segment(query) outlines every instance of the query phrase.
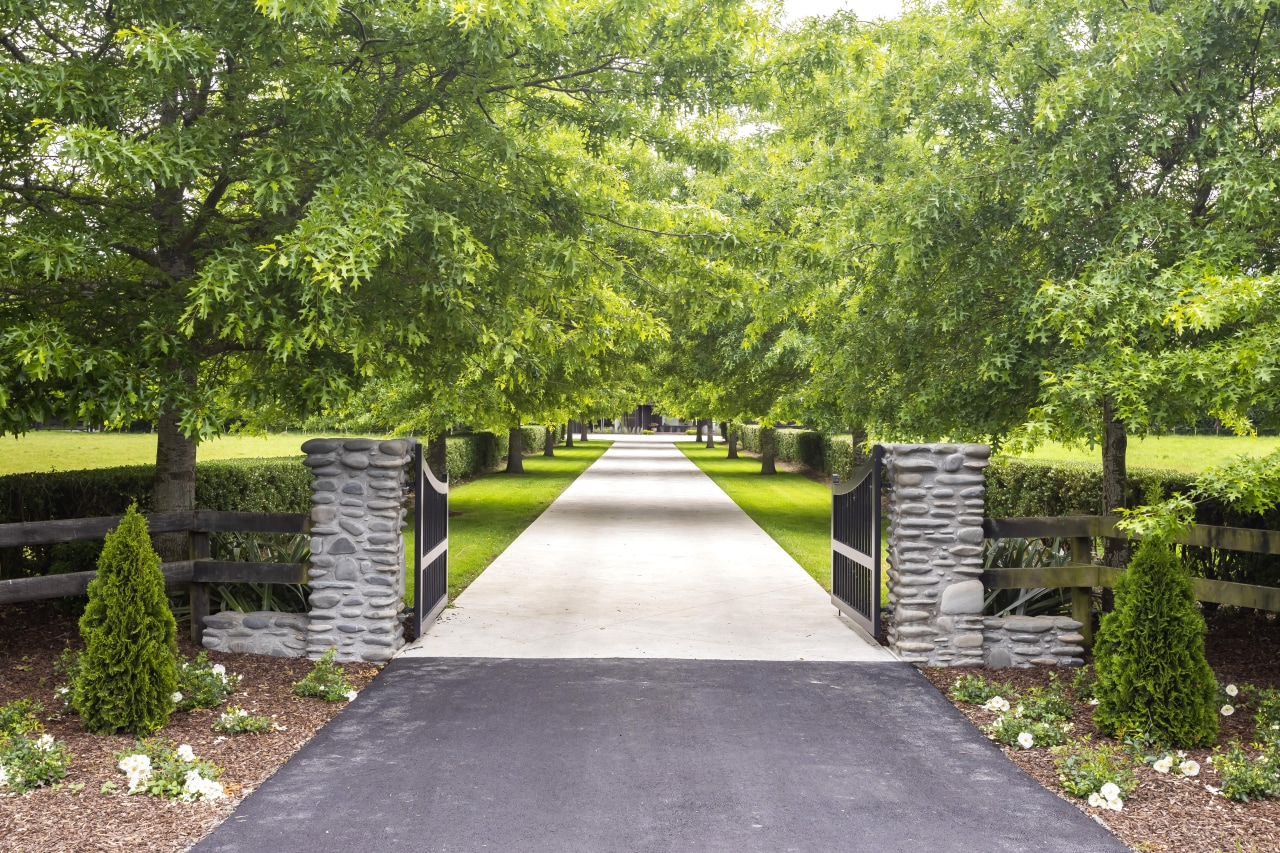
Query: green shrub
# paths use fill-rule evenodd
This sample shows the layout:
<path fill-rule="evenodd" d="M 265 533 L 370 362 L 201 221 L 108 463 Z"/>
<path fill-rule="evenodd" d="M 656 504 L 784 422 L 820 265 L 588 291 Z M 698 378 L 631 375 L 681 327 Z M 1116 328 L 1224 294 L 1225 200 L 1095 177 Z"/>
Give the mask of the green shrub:
<path fill-rule="evenodd" d="M 1031 687 L 1022 694 L 1017 704 L 1017 708 L 1025 718 L 1045 721 L 1070 718 L 1074 710 L 1073 704 L 1067 697 L 1064 691 L 1051 674 L 1051 684 L 1048 688 Z"/>
<path fill-rule="evenodd" d="M 177 667 L 177 695 L 182 697 L 176 701 L 177 710 L 190 711 L 196 708 L 213 708 L 222 703 L 231 693 L 242 677 L 227 673 L 223 665 L 209 663 L 206 652 L 201 651 L 195 661 L 182 660 Z"/>
<path fill-rule="evenodd" d="M 10 737 L 0 737 L 0 786 L 21 793 L 52 783 L 66 777 L 70 763 L 73 757 L 64 743 L 47 734 L 36 737 L 17 735 Z"/>
<path fill-rule="evenodd" d="M 221 799 L 224 795 L 222 785 L 216 781 L 223 773 L 222 768 L 195 755 L 190 746 L 185 744 L 175 748 L 171 741 L 163 739 L 145 739 L 135 743 L 133 749 L 117 753 L 119 769 L 126 773 L 128 781 L 127 794 L 139 793 L 184 801 Z"/>
<path fill-rule="evenodd" d="M 235 735 L 249 733 L 264 733 L 272 730 L 274 725 L 271 719 L 265 716 L 257 715 L 252 715 L 239 706 L 233 706 L 219 716 L 212 725 L 213 730 L 225 735 Z"/>
<path fill-rule="evenodd" d="M 1141 543 L 1116 588 L 1116 610 L 1103 616 L 1095 645 L 1096 699 L 1095 722 L 1102 733 L 1115 737 L 1139 730 L 1159 742 L 1182 747 L 1209 746 L 1215 741 L 1217 733 L 1216 683 L 1204 653 L 1205 624 L 1195 602 L 1191 581 L 1170 547 L 1148 538 Z"/>
<path fill-rule="evenodd" d="M 312 669 L 305 678 L 293 685 L 293 693 L 300 696 L 320 698 L 328 702 L 350 701 L 355 698 L 354 687 L 347 681 L 345 670 L 334 662 L 335 649 L 330 648 L 317 660 Z"/>
<path fill-rule="evenodd" d="M 980 676 L 966 673 L 958 677 L 948 691 L 950 696 L 957 701 L 973 704 L 981 705 L 998 696 L 1007 698 L 1013 695 L 1013 688 L 1007 683 L 988 682 Z"/>
<path fill-rule="evenodd" d="M 74 690 L 74 705 L 86 728 L 92 732 L 149 734 L 165 726 L 173 709 L 176 686 L 176 624 L 167 604 L 159 558 L 149 541 L 146 519 L 132 505 L 116 529 L 107 535 L 96 577 L 88 586 L 89 600 L 79 626 L 87 646 L 80 659 L 80 674 Z"/>
<path fill-rule="evenodd" d="M 1237 741 L 1225 749 L 1216 750 L 1210 760 L 1221 781 L 1221 794 L 1234 801 L 1245 803 L 1255 800 L 1280 797 L 1280 745 L 1274 742 L 1264 746 L 1257 756 L 1251 756 Z"/>
<path fill-rule="evenodd" d="M 1108 782 L 1117 786 L 1122 797 L 1128 798 L 1138 787 L 1138 781 L 1132 770 L 1132 760 L 1125 750 L 1117 746 L 1100 744 L 1095 747 L 1087 739 L 1053 749 L 1055 764 L 1063 788 L 1067 793 L 1083 799 L 1099 793 Z"/>

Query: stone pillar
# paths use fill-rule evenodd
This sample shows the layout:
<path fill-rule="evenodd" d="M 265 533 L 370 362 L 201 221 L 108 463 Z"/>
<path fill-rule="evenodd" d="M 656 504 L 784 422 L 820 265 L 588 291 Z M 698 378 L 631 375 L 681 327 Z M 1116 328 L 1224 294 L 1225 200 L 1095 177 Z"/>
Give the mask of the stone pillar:
<path fill-rule="evenodd" d="M 989 465 L 990 447 L 976 444 L 886 445 L 886 479 L 889 484 L 889 594 L 891 614 L 887 628 L 889 644 L 904 659 L 925 666 L 983 666 L 982 569 L 984 497 L 984 469 Z"/>
<path fill-rule="evenodd" d="M 412 444 L 404 440 L 312 439 L 302 445 L 306 465 L 314 470 L 309 615 L 307 655 L 316 660 L 329 648 L 336 648 L 338 661 L 386 662 L 404 645 L 401 617 L 405 587 L 404 541 L 401 533 L 405 512 L 402 499 Z"/>

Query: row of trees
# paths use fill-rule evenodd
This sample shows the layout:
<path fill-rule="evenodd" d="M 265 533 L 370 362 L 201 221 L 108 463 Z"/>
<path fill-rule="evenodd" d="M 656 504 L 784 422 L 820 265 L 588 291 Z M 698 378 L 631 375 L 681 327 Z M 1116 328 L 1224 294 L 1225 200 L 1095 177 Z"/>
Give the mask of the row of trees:
<path fill-rule="evenodd" d="M 900 19 L 868 25 L 845 15 L 811 20 L 782 36 L 755 93 L 754 125 L 729 168 L 702 181 L 703 199 L 731 219 L 738 239 L 720 260 L 715 287 L 698 286 L 703 306 L 676 335 L 666 396 L 671 404 L 732 418 L 788 419 L 885 437 L 1033 442 L 1048 437 L 1101 444 L 1107 512 L 1123 505 L 1127 436 L 1188 424 L 1206 413 L 1241 431 L 1278 412 L 1280 348 L 1275 271 L 1280 250 L 1280 4 L 1248 0 L 1071 0 L 914 3 Z"/>
<path fill-rule="evenodd" d="M 1025 0 L 912 4 L 902 18 L 868 25 L 845 13 L 780 29 L 775 10 L 736 0 L 461 2 L 260 0 L 252 14 L 242 4 L 19 0 L 0 22 L 0 430 L 17 433 L 48 417 L 113 424 L 146 417 L 159 423 L 158 505 L 189 506 L 196 444 L 230 420 L 277 424 L 317 413 L 435 435 L 460 422 L 492 427 L 608 414 L 650 397 L 669 413 L 769 423 L 787 419 L 884 438 L 1088 439 L 1102 444 L 1108 510 L 1122 504 L 1126 437 L 1210 414 L 1241 430 L 1278 410 L 1276 284 L 1280 45 L 1278 4 L 1251 0 Z"/>

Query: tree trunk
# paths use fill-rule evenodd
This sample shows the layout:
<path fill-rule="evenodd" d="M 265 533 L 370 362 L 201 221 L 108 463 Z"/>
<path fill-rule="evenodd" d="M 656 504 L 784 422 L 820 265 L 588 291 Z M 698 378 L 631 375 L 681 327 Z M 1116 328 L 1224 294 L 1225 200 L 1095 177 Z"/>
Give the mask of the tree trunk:
<path fill-rule="evenodd" d="M 581 431 L 580 438 L 581 442 L 588 442 L 589 438 L 588 437 L 590 422 L 585 420 L 581 422 Z"/>
<path fill-rule="evenodd" d="M 705 449 L 714 449 L 715 447 L 714 423 L 712 419 L 707 419 L 706 442 Z"/>
<path fill-rule="evenodd" d="M 166 409 L 161 414 L 158 425 L 155 477 L 155 512 L 178 512 L 195 510 L 195 474 L 197 442 L 183 434 L 180 428 L 180 413 L 173 409 Z M 188 533 L 171 533 L 152 536 L 153 543 L 163 562 L 170 562 L 190 559 L 190 547 Z"/>
<path fill-rule="evenodd" d="M 703 441 L 703 431 L 704 419 L 696 419 L 696 434 L 695 439 L 698 443 Z"/>
<path fill-rule="evenodd" d="M 775 432 L 773 427 L 761 425 L 760 430 L 761 464 L 761 475 L 776 475 L 775 454 Z"/>
<path fill-rule="evenodd" d="M 447 480 L 447 444 L 445 435 L 443 432 L 429 438 L 427 449 L 427 465 L 437 479 L 443 481 Z"/>
<path fill-rule="evenodd" d="M 509 429 L 509 446 L 507 463 L 505 473 L 524 473 L 523 464 L 523 454 L 522 431 L 518 423 Z"/>
<path fill-rule="evenodd" d="M 1103 400 L 1102 475 L 1102 506 L 1104 515 L 1118 515 L 1118 510 L 1126 506 L 1127 476 L 1126 464 L 1127 430 L 1123 422 L 1116 419 L 1110 399 Z M 1104 542 L 1104 564 L 1116 568 L 1123 569 L 1129 561 L 1129 544 L 1126 538 L 1106 538 Z"/>
<path fill-rule="evenodd" d="M 731 459 L 735 459 L 739 458 L 737 445 L 738 435 L 733 422 L 728 422 L 726 439 L 728 450 L 727 458 Z"/>
<path fill-rule="evenodd" d="M 566 427 L 565 448 L 568 449 L 573 448 L 574 444 L 574 437 L 573 435 L 574 423 L 571 421 L 567 423 Z"/>
<path fill-rule="evenodd" d="M 543 452 L 544 457 L 555 457 L 554 449 L 556 442 L 556 433 L 557 427 L 554 425 L 547 425 L 545 429 L 545 434 Z"/>

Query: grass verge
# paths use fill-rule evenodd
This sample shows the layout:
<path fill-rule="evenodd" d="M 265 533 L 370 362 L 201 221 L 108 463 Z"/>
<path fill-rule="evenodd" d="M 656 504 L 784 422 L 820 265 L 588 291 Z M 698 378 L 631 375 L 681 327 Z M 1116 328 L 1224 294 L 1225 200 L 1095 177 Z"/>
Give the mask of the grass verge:
<path fill-rule="evenodd" d="M 587 443 L 576 441 L 572 449 L 558 447 L 553 458 L 537 455 L 524 457 L 525 474 L 490 473 L 482 475 L 450 490 L 449 600 L 453 601 L 515 540 L 583 471 L 608 449 L 611 441 L 594 439 Z M 413 600 L 413 573 L 411 563 L 407 577 L 406 603 Z M 412 561 L 413 536 L 410 528 L 406 533 L 406 553 Z"/>

